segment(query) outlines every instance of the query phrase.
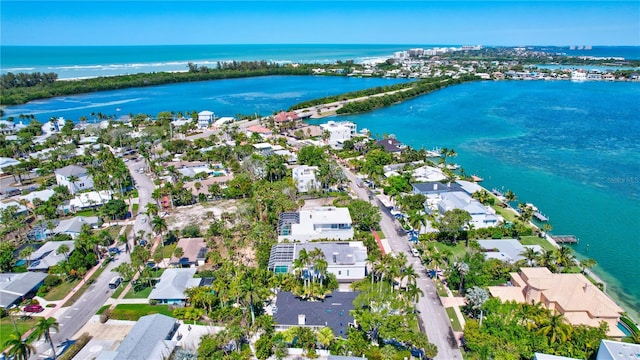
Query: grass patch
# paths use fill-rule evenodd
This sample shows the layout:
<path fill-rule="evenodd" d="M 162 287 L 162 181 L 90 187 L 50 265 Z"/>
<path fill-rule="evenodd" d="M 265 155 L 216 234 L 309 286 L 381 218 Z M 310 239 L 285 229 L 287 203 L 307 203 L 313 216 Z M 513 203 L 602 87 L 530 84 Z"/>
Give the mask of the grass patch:
<path fill-rule="evenodd" d="M 542 247 L 545 251 L 554 251 L 555 247 L 549 242 L 545 239 L 537 236 L 522 236 L 520 239 L 520 243 L 523 245 L 538 245 Z"/>
<path fill-rule="evenodd" d="M 104 267 L 100 266 L 97 269 L 87 281 L 85 281 L 78 291 L 75 292 L 63 306 L 64 307 L 73 305 L 83 294 L 96 280 L 101 274 L 104 270 Z"/>
<path fill-rule="evenodd" d="M 444 310 L 446 310 L 447 315 L 449 318 L 454 331 L 463 331 L 463 330 L 453 307 L 448 307 Z"/>
<path fill-rule="evenodd" d="M 64 281 L 47 292 L 47 293 L 44 297 L 45 300 L 50 301 L 56 301 L 64 299 L 65 296 L 69 294 L 74 287 L 80 282 L 80 278 L 72 281 Z"/>
<path fill-rule="evenodd" d="M 8 336 L 15 331 L 12 321 L 8 316 L 0 319 L 0 350 L 6 349 L 6 346 L 4 346 L 5 341 L 8 340 Z M 37 318 L 34 317 L 30 319 L 26 320 L 21 320 L 16 316 L 15 320 L 18 330 L 22 335 L 34 327 L 37 322 Z"/>
<path fill-rule="evenodd" d="M 133 225 L 126 225 L 124 232 L 124 235 L 128 237 L 129 236 L 131 231 L 133 227 Z"/>
<path fill-rule="evenodd" d="M 171 258 L 172 255 L 177 245 L 177 243 L 172 243 L 165 246 L 161 246 L 156 249 L 151 259 L 155 259 L 158 254 L 162 254 L 162 258 Z"/>
<path fill-rule="evenodd" d="M 440 297 L 447 297 L 448 295 L 446 288 L 439 279 L 435 279 L 434 282 L 435 283 L 437 292 Z"/>
<path fill-rule="evenodd" d="M 438 252 L 443 253 L 450 252 L 454 258 L 458 258 L 463 257 L 467 250 L 465 246 L 465 241 L 458 241 L 455 245 L 447 242 L 434 242 L 434 245 Z"/>
<path fill-rule="evenodd" d="M 136 320 L 143 316 L 157 313 L 169 316 L 172 316 L 172 310 L 169 309 L 168 305 L 159 305 L 137 304 L 118 304 L 112 312 L 110 319 L 138 321 Z"/>
<path fill-rule="evenodd" d="M 97 212 L 96 211 L 92 209 L 87 209 L 89 210 L 84 210 L 76 212 L 74 215 L 75 216 L 96 216 Z"/>
<path fill-rule="evenodd" d="M 104 311 L 110 307 L 110 305 L 105 305 L 101 307 L 96 313 L 96 315 L 101 315 Z"/>
<path fill-rule="evenodd" d="M 134 203 L 133 205 L 132 203 L 132 216 L 135 216 L 136 215 L 138 211 L 139 205 L 138 203 Z"/>
<path fill-rule="evenodd" d="M 115 239 L 117 238 L 119 234 L 122 227 L 122 225 L 113 225 L 108 228 L 108 231 L 112 238 Z"/>
<path fill-rule="evenodd" d="M 153 288 L 151 287 L 147 287 L 140 291 L 134 293 L 133 286 L 128 293 L 123 297 L 126 299 L 147 299 L 150 294 Z"/>
<path fill-rule="evenodd" d="M 510 209 L 500 206 L 499 203 L 497 203 L 491 206 L 494 210 L 495 210 L 497 214 L 502 216 L 506 221 L 511 222 L 515 222 L 517 219 L 517 214 L 510 210 Z"/>
<path fill-rule="evenodd" d="M 111 296 L 111 298 L 116 299 L 119 297 L 124 290 L 126 286 L 129 282 L 127 280 L 126 282 L 122 282 L 119 287 L 115 290 Z"/>

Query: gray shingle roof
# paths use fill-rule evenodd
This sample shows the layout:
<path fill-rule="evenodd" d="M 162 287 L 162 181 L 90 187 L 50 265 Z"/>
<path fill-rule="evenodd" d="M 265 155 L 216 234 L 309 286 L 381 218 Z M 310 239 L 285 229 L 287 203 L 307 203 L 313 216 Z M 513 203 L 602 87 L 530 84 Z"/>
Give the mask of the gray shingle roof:
<path fill-rule="evenodd" d="M 131 360 L 162 359 L 168 357 L 175 347 L 176 343 L 170 340 L 177 328 L 177 322 L 174 318 L 159 314 L 154 314 L 141 317 L 127 335 L 119 346 L 116 351 L 103 353 L 96 359 Z"/>
<path fill-rule="evenodd" d="M 149 299 L 161 300 L 164 299 L 184 299 L 187 297 L 184 293 L 187 288 L 199 286 L 202 278 L 193 278 L 196 272 L 196 268 L 168 268 L 163 273 L 159 281 L 149 295 Z"/>
<path fill-rule="evenodd" d="M 87 224 L 92 227 L 97 225 L 100 219 L 96 216 L 92 216 L 84 217 L 80 216 L 69 219 L 59 221 L 61 222 L 50 232 L 55 234 L 60 233 L 64 233 L 68 234 L 75 233 L 80 233 L 83 224 Z"/>
<path fill-rule="evenodd" d="M 78 176 L 87 174 L 87 170 L 84 168 L 80 166 L 74 165 L 69 165 L 67 166 L 57 170 L 55 170 L 55 173 L 66 177 L 69 177 L 73 175 Z"/>
<path fill-rule="evenodd" d="M 354 310 L 353 303 L 354 299 L 359 295 L 359 292 L 341 292 L 335 291 L 326 297 L 324 301 L 304 301 L 299 299 L 289 292 L 282 292 L 278 293 L 276 303 L 277 309 L 274 313 L 274 319 L 277 324 L 298 326 L 299 315 L 305 314 L 305 325 L 310 326 L 326 326 L 332 329 L 335 336 L 346 338 L 348 324 L 355 322 L 349 311 Z"/>
<path fill-rule="evenodd" d="M 0 307 L 6 308 L 20 298 L 35 288 L 46 278 L 47 274 L 41 273 L 28 272 L 24 273 L 4 273 L 0 274 Z"/>
<path fill-rule="evenodd" d="M 73 252 L 75 248 L 75 241 L 47 241 L 44 245 L 34 252 L 30 257 L 32 261 L 27 270 L 46 270 L 50 267 L 65 259 L 65 254 L 57 254 L 58 249 L 62 244 L 67 245 L 70 251 L 67 256 Z"/>

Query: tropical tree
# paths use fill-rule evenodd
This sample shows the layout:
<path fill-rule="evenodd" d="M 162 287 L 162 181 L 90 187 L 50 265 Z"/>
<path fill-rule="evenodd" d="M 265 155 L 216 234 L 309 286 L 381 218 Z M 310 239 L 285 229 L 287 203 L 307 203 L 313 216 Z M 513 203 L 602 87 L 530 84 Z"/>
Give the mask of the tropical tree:
<path fill-rule="evenodd" d="M 460 209 L 447 210 L 440 218 L 435 221 L 435 226 L 438 230 L 451 238 L 453 242 L 456 242 L 459 236 L 463 233 L 464 229 L 472 219 L 470 214 L 467 211 Z M 468 240 L 467 238 L 466 246 L 468 247 Z"/>
<path fill-rule="evenodd" d="M 582 269 L 582 273 L 586 273 L 586 269 L 590 269 L 598 264 L 596 260 L 592 258 L 588 258 L 580 261 L 580 265 Z"/>
<path fill-rule="evenodd" d="M 152 216 L 156 216 L 159 212 L 159 207 L 156 203 L 150 202 L 146 204 L 146 214 L 151 217 Z"/>
<path fill-rule="evenodd" d="M 35 347 L 22 339 L 22 333 L 16 331 L 10 334 L 9 334 L 7 339 L 3 345 L 9 349 L 8 352 L 9 358 L 13 357 L 13 359 L 18 360 L 28 360 L 32 354 L 36 351 Z"/>
<path fill-rule="evenodd" d="M 530 247 L 527 247 L 519 254 L 524 257 L 527 262 L 528 267 L 529 266 L 535 266 L 538 261 L 540 255 L 538 253 L 534 248 Z"/>
<path fill-rule="evenodd" d="M 566 246 L 562 246 L 557 248 L 555 252 L 556 260 L 560 273 L 566 268 L 575 265 L 575 259 L 572 253 L 572 249 Z"/>
<path fill-rule="evenodd" d="M 472 316 L 476 316 L 481 309 L 482 305 L 489 299 L 489 294 L 485 289 L 475 286 L 466 291 L 465 295 L 465 299 L 466 307 L 468 311 Z"/>
<path fill-rule="evenodd" d="M 49 344 L 51 348 L 53 360 L 57 358 L 55 347 L 52 340 L 50 330 L 52 329 L 58 332 L 59 325 L 55 318 L 50 317 L 48 318 L 41 318 L 35 326 L 34 331 L 35 336 L 39 339 L 44 338 Z"/>
<path fill-rule="evenodd" d="M 332 329 L 328 327 L 323 327 L 317 331 L 317 338 L 318 342 L 322 348 L 327 349 L 328 349 L 335 339 L 335 335 L 333 333 Z"/>
<path fill-rule="evenodd" d="M 542 321 L 536 334 L 539 335 L 541 334 L 546 336 L 550 344 L 554 344 L 558 341 L 565 342 L 570 338 L 572 328 L 564 320 L 563 314 L 555 313 L 547 317 L 544 317 Z"/>
<path fill-rule="evenodd" d="M 517 200 L 517 197 L 515 193 L 511 190 L 507 190 L 504 195 L 505 201 L 506 201 L 506 205 L 509 206 L 509 203 L 513 202 Z"/>
<path fill-rule="evenodd" d="M 164 218 L 158 217 L 157 216 L 152 219 L 151 224 L 153 231 L 157 234 L 161 236 L 162 236 L 163 232 L 167 230 L 168 229 L 166 221 Z"/>
<path fill-rule="evenodd" d="M 70 247 L 69 246 L 65 244 L 61 244 L 56 251 L 56 254 L 63 254 L 68 261 L 68 255 L 70 251 Z"/>

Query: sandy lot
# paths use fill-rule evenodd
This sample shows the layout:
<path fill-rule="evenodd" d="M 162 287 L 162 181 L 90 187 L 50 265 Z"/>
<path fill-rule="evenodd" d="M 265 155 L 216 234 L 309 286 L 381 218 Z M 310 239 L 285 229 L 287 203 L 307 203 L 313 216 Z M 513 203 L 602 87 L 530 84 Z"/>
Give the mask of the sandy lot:
<path fill-rule="evenodd" d="M 235 214 L 238 210 L 238 203 L 234 200 L 226 200 L 213 203 L 201 203 L 188 206 L 174 208 L 170 211 L 170 215 L 166 218 L 167 224 L 169 230 L 180 230 L 190 224 L 196 224 L 200 225 L 201 231 L 205 233 L 211 221 L 220 220 L 223 213 Z"/>

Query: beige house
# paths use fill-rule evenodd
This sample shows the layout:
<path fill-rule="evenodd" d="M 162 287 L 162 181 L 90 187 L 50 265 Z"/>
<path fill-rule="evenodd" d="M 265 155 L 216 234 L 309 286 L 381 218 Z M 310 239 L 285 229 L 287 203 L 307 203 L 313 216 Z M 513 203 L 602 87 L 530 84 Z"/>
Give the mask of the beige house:
<path fill-rule="evenodd" d="M 625 336 L 617 327 L 620 317 L 624 310 L 620 307 L 602 291 L 594 285 L 582 274 L 554 274 L 544 267 L 521 268 L 519 273 L 511 273 L 511 280 L 512 286 L 500 286 L 488 287 L 491 295 L 499 298 L 503 301 L 514 301 L 522 303 L 540 303 L 548 309 L 564 315 L 568 322 L 574 325 L 582 324 L 597 327 L 603 321 L 607 323 L 609 328 L 608 336 L 619 338 Z"/>

